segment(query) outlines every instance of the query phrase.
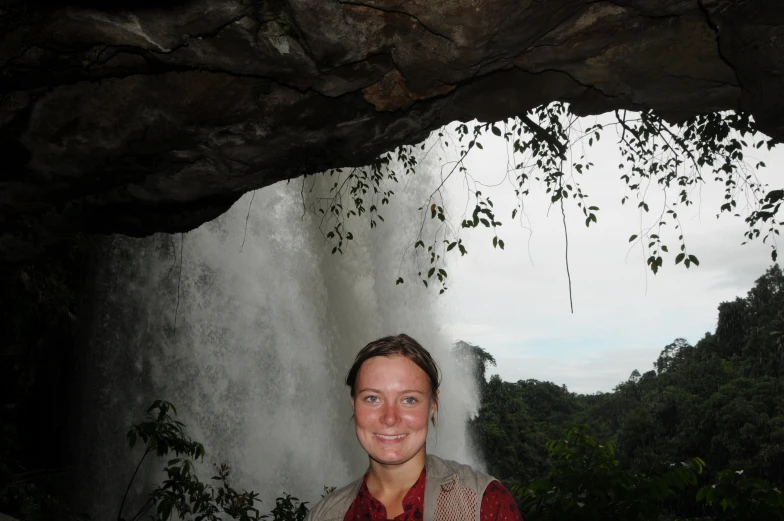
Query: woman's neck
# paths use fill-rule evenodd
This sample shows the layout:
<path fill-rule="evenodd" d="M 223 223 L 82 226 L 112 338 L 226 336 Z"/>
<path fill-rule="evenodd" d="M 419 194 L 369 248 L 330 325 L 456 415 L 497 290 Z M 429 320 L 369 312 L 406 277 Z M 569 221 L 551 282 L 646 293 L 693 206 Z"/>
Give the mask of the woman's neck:
<path fill-rule="evenodd" d="M 404 463 L 396 465 L 387 465 L 371 459 L 368 475 L 367 485 L 371 493 L 376 497 L 383 495 L 404 495 L 413 485 L 421 474 L 426 462 L 426 451 L 424 445 L 421 450 L 413 457 Z"/>

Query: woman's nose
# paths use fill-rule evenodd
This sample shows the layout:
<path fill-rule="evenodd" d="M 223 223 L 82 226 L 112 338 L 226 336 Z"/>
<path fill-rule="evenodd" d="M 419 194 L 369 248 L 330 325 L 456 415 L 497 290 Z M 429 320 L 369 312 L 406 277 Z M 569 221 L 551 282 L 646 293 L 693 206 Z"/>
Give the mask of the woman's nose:
<path fill-rule="evenodd" d="M 397 409 L 394 405 L 388 405 L 383 409 L 381 419 L 383 424 L 390 426 L 397 424 L 400 420 L 399 415 Z"/>

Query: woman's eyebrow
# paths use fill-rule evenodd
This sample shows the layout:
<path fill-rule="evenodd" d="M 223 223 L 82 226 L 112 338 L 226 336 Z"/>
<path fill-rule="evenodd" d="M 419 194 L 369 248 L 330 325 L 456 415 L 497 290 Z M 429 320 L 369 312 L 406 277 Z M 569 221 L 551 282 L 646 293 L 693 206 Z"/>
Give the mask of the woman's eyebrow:
<path fill-rule="evenodd" d="M 359 389 L 358 393 L 369 392 L 375 392 L 381 394 L 381 391 L 377 389 L 371 388 L 364 388 L 360 390 Z"/>
<path fill-rule="evenodd" d="M 401 394 L 416 393 L 424 395 L 425 393 L 419 390 L 415 389 L 407 389 L 402 391 L 401 391 L 397 394 Z M 374 388 L 364 388 L 360 390 L 359 389 L 358 393 L 369 392 L 373 392 L 377 393 L 382 394 L 382 391 L 379 390 Z"/>

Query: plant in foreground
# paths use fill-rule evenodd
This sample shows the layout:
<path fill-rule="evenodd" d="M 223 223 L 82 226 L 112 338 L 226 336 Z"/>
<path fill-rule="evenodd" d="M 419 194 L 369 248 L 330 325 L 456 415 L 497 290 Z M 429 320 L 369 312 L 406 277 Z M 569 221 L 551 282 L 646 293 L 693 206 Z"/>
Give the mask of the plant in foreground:
<path fill-rule="evenodd" d="M 262 514 L 256 505 L 261 502 L 256 492 L 235 489 L 229 482 L 231 468 L 224 463 L 217 465 L 215 473 L 208 482 L 201 482 L 195 471 L 195 460 L 203 460 L 205 452 L 203 446 L 186 435 L 183 423 L 175 420 L 176 410 L 171 403 L 157 399 L 148 409 L 145 420 L 133 426 L 126 435 L 132 449 L 138 441 L 144 442 L 144 452 L 129 482 L 118 512 L 117 521 L 138 521 L 145 519 L 164 521 L 171 519 L 174 513 L 181 520 L 206 521 L 220 521 L 228 518 L 243 521 L 254 521 L 269 518 L 269 514 Z M 163 470 L 166 475 L 166 479 L 151 492 L 143 506 L 131 517 L 122 517 L 130 489 L 142 464 L 149 455 L 154 454 L 162 458 L 172 453 L 175 457 L 168 460 Z M 307 513 L 306 503 L 302 503 L 295 497 L 285 494 L 276 499 L 276 505 L 270 515 L 276 521 L 302 521 Z"/>

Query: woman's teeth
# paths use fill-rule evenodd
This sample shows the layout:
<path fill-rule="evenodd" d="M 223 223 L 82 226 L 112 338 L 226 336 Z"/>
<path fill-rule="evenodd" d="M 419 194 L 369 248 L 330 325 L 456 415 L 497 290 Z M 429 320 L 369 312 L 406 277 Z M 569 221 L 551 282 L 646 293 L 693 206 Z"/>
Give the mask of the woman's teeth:
<path fill-rule="evenodd" d="M 403 434 L 391 436 L 380 434 L 376 434 L 377 437 L 388 440 L 400 439 L 404 438 L 407 434 Z"/>

